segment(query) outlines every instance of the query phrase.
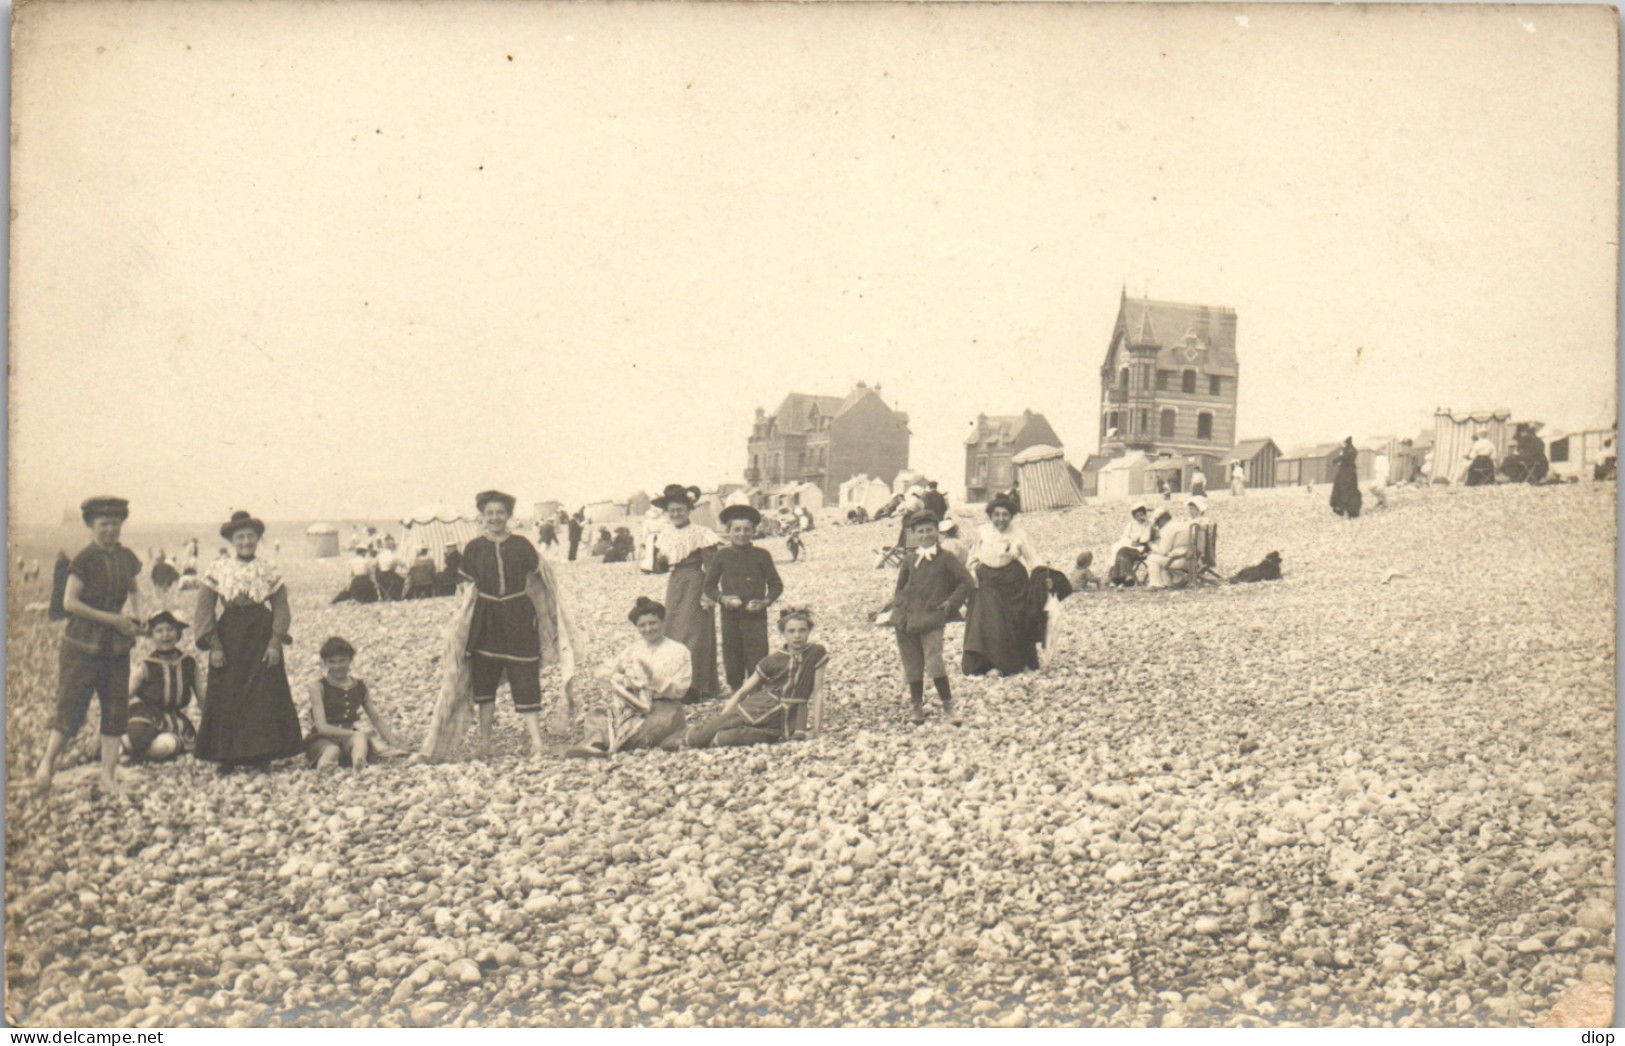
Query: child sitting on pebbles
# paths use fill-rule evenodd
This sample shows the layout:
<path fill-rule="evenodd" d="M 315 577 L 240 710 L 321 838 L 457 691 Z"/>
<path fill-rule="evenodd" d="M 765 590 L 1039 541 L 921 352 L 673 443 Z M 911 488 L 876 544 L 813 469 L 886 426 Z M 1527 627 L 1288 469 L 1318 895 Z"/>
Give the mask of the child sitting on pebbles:
<path fill-rule="evenodd" d="M 366 767 L 369 757 L 385 758 L 405 754 L 373 706 L 367 684 L 349 674 L 355 651 L 350 643 L 339 637 L 331 637 L 320 648 L 324 676 L 309 684 L 308 690 L 313 728 L 305 741 L 307 760 L 319 770 L 338 766 Z M 360 720 L 365 711 L 366 723 Z"/>

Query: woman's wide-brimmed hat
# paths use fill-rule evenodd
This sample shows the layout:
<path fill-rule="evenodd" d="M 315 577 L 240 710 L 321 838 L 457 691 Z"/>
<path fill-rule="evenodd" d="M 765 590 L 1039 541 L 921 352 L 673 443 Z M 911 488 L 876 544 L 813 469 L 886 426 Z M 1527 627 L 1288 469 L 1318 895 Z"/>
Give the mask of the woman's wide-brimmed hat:
<path fill-rule="evenodd" d="M 730 505 L 723 509 L 718 516 L 719 522 L 725 527 L 735 520 L 748 520 L 753 526 L 761 524 L 762 519 L 760 512 L 756 509 L 748 505 Z"/>
<path fill-rule="evenodd" d="M 989 501 L 986 507 L 986 514 L 990 517 L 997 508 L 1005 508 L 1013 516 L 1021 512 L 1015 501 L 1006 494 L 1000 493 Z"/>
<path fill-rule="evenodd" d="M 1149 504 L 1142 499 L 1133 503 L 1130 507 L 1131 515 L 1140 512 L 1149 512 L 1150 508 Z"/>
<path fill-rule="evenodd" d="M 661 496 L 650 500 L 651 504 L 662 509 L 666 508 L 673 503 L 682 503 L 692 508 L 699 501 L 701 494 L 700 488 L 696 486 L 689 486 L 685 487 L 679 484 L 670 484 L 665 487 Z"/>
<path fill-rule="evenodd" d="M 81 505 L 82 518 L 87 526 L 95 519 L 100 517 L 115 518 L 122 521 L 128 519 L 128 500 L 112 496 L 96 496 L 85 500 Z"/>
<path fill-rule="evenodd" d="M 1208 505 L 1208 501 L 1205 497 L 1198 495 L 1192 495 L 1186 499 L 1187 506 L 1194 506 L 1201 512 L 1205 514 Z"/>
<path fill-rule="evenodd" d="M 238 532 L 244 529 L 253 529 L 258 536 L 263 536 L 266 528 L 262 521 L 254 517 L 247 511 L 240 510 L 233 513 L 230 520 L 220 528 L 220 533 L 223 538 L 229 540 Z"/>
<path fill-rule="evenodd" d="M 500 502 L 504 504 L 507 511 L 511 514 L 515 507 L 517 499 L 513 496 L 498 490 L 486 490 L 476 495 L 475 499 L 477 511 L 483 512 L 486 505 L 491 502 Z"/>

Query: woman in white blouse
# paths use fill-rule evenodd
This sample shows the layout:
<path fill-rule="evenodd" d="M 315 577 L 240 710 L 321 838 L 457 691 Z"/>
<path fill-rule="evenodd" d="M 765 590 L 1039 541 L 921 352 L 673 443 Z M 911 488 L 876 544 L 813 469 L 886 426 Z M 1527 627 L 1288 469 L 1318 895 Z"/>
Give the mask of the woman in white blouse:
<path fill-rule="evenodd" d="M 1035 637 L 1030 633 L 1034 617 L 1029 610 L 1029 574 L 1040 563 L 1025 532 L 1014 521 L 1019 509 L 1010 497 L 1000 494 L 990 501 L 986 510 L 990 521 L 979 528 L 967 564 L 977 585 L 969 604 L 961 669 L 968 675 L 981 675 L 996 670 L 1005 677 L 1038 667 Z"/>

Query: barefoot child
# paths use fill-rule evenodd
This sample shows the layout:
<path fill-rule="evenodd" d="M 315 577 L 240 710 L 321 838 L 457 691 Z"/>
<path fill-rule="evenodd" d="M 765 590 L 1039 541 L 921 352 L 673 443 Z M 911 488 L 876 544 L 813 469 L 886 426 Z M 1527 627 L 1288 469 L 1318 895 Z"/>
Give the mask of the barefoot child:
<path fill-rule="evenodd" d="M 349 673 L 355 652 L 352 645 L 340 637 L 331 637 L 319 649 L 324 671 L 322 677 L 310 683 L 307 692 L 310 705 L 313 728 L 305 743 L 307 759 L 317 770 L 346 765 L 364 769 L 371 755 L 383 758 L 403 754 L 400 746 L 377 712 L 366 684 Z M 363 711 L 367 721 L 360 721 Z"/>
<path fill-rule="evenodd" d="M 666 607 L 646 597 L 640 597 L 627 617 L 640 634 L 611 667 L 608 680 L 616 696 L 608 708 L 587 715 L 584 743 L 565 750 L 567 756 L 579 758 L 606 757 L 618 751 L 656 747 L 682 731 L 686 721 L 682 700 L 692 684 L 691 652 L 684 644 L 665 636 Z"/>
<path fill-rule="evenodd" d="M 949 614 L 968 598 L 974 585 L 966 567 L 938 546 L 939 522 L 931 512 L 919 511 L 908 519 L 907 528 L 917 546 L 905 557 L 896 582 L 891 615 L 910 698 L 910 721 L 917 725 L 924 723 L 923 691 L 924 681 L 928 673 L 952 723 L 959 726 L 942 651 L 944 626 Z"/>
<path fill-rule="evenodd" d="M 761 520 L 760 512 L 750 506 L 735 505 L 724 508 L 718 518 L 725 528 L 728 543 L 713 556 L 704 577 L 702 607 L 707 610 L 720 603 L 722 643 L 726 681 L 729 689 L 736 692 L 754 666 L 769 654 L 767 608 L 783 594 L 783 585 L 769 552 L 752 544 L 752 538 Z"/>
<path fill-rule="evenodd" d="M 476 495 L 476 506 L 482 518 L 484 533 L 467 543 L 459 564 L 462 579 L 473 583 L 477 590 L 466 655 L 470 661 L 473 701 L 477 709 L 480 752 L 483 758 L 489 757 L 497 687 L 506 676 L 515 710 L 522 719 L 534 756 L 540 758 L 544 751 L 540 731 L 541 691 L 540 687 L 541 649 L 535 604 L 525 595 L 529 576 L 538 570 L 540 559 L 536 548 L 522 535 L 510 533 L 508 527 L 516 498 L 493 489 Z"/>
<path fill-rule="evenodd" d="M 814 736 L 822 732 L 822 695 L 827 653 L 824 647 L 809 642 L 814 625 L 811 611 L 803 607 L 788 607 L 780 613 L 778 626 L 785 648 L 760 660 L 752 675 L 716 715 L 689 730 L 684 741 L 687 747 L 719 747 L 771 743 Z"/>
<path fill-rule="evenodd" d="M 100 787 L 108 792 L 116 790 L 115 773 L 127 722 L 129 700 L 130 652 L 140 629 L 141 602 L 136 580 L 142 571 L 139 559 L 119 542 L 123 522 L 128 518 L 128 500 L 107 496 L 90 498 L 81 504 L 82 518 L 93 539 L 69 564 L 62 605 L 69 618 L 59 654 L 60 671 L 56 715 L 45 753 L 34 777 L 34 786 L 42 792 L 50 788 L 61 747 L 83 727 L 92 695 L 100 701 Z M 134 616 L 122 613 L 127 601 Z"/>
<path fill-rule="evenodd" d="M 184 711 L 197 696 L 197 664 L 193 657 L 176 648 L 187 624 L 166 610 L 149 619 L 148 625 L 155 647 L 131 672 L 129 688 L 132 695 L 124 746 L 135 761 L 164 761 L 194 750 L 196 742 L 196 728 Z"/>

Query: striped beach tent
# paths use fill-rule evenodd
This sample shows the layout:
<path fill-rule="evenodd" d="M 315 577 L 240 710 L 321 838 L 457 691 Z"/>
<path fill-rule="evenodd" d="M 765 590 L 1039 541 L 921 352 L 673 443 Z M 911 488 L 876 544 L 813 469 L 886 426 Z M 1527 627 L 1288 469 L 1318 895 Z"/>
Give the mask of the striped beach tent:
<path fill-rule="evenodd" d="M 1012 461 L 1016 469 L 1023 511 L 1035 511 L 1073 507 L 1083 503 L 1080 477 L 1067 463 L 1060 448 L 1037 443 L 1014 455 Z"/>
<path fill-rule="evenodd" d="M 476 515 L 441 503 L 422 506 L 401 520 L 404 531 L 402 549 L 408 563 L 418 548 L 425 548 L 434 560 L 437 571 L 444 569 L 445 547 L 453 543 L 459 550 L 482 531 L 482 524 Z"/>

